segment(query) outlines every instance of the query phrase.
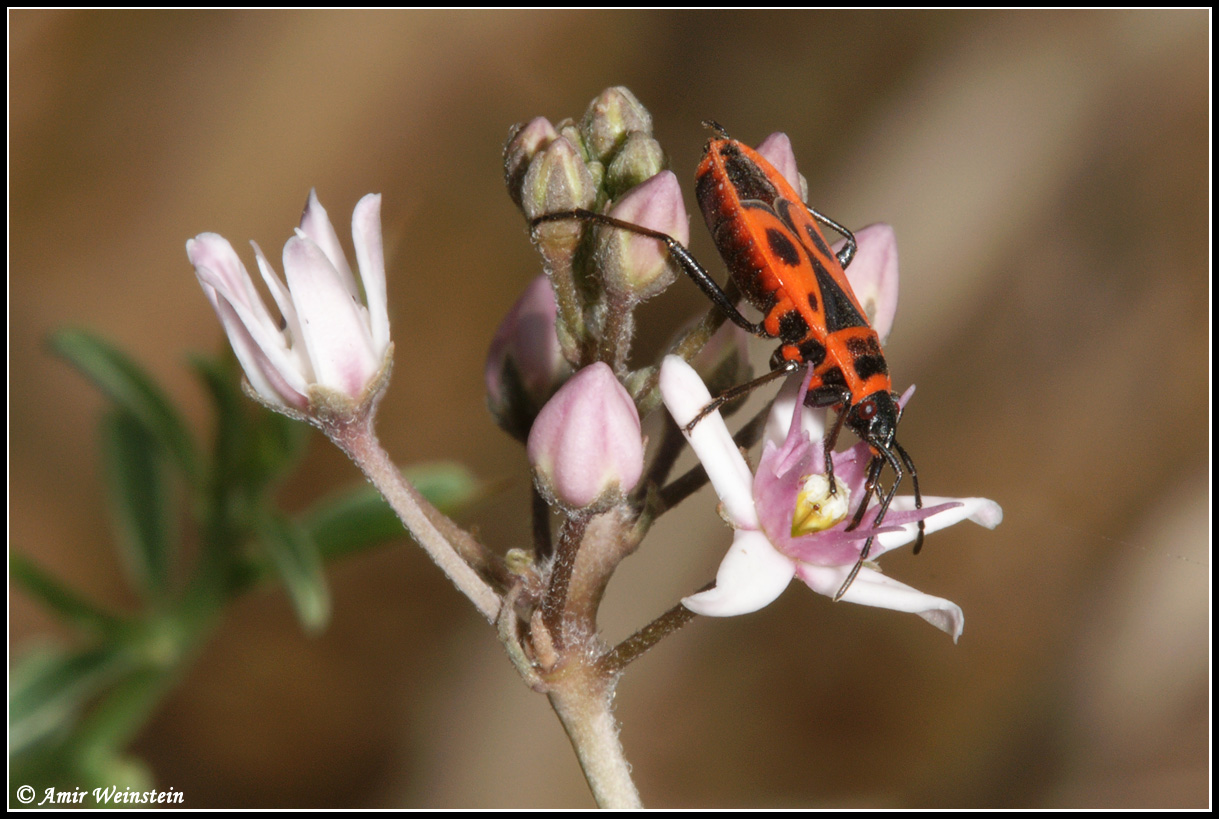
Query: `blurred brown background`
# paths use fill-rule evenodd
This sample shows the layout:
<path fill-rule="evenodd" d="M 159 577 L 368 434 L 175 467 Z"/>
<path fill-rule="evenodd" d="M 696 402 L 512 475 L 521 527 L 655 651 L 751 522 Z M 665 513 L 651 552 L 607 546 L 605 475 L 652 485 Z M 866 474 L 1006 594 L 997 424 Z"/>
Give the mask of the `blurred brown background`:
<path fill-rule="evenodd" d="M 837 605 L 796 586 L 764 612 L 728 621 L 697 620 L 631 668 L 618 691 L 624 742 L 646 804 L 656 807 L 997 806 L 1205 806 L 1208 798 L 1209 653 L 1208 12 L 1032 13 L 10 13 L 10 543 L 109 605 L 130 605 L 112 554 L 93 437 L 101 400 L 42 345 L 54 327 L 84 324 L 132 350 L 204 424 L 203 396 L 183 365 L 188 350 L 218 348 L 222 334 L 186 262 L 184 240 L 206 229 L 226 235 L 251 264 L 251 237 L 275 260 L 314 185 L 346 244 L 351 208 L 364 192 L 383 192 L 396 368 L 378 429 L 401 462 L 453 457 L 508 485 L 472 521 L 499 550 L 526 542 L 524 452 L 496 429 L 482 406 L 482 355 L 500 317 L 538 268 L 521 218 L 502 189 L 500 149 L 510 125 L 536 115 L 577 117 L 604 86 L 626 84 L 652 112 L 675 171 L 689 184 L 712 116 L 746 143 L 786 130 L 819 208 L 848 225 L 894 223 L 902 259 L 901 308 L 887 351 L 897 387 L 920 386 L 901 433 L 929 494 L 994 497 L 1008 516 L 994 533 L 966 524 L 932 537 L 923 555 L 887 558 L 889 574 L 962 605 L 968 622 L 959 646 L 911 615 Z M 242 600 L 137 744 L 163 786 L 185 792 L 189 806 L 585 807 L 593 804 L 556 718 L 515 676 L 492 633 L 411 543 L 334 568 L 335 622 L 321 638 L 304 638 L 279 590 Z M 604 615 L 608 637 L 619 639 L 710 578 L 729 539 L 706 492 L 661 524 L 612 584 Z M 291 509 L 356 480 L 355 469 L 319 439 L 283 499 Z M 57 627 L 18 592 L 10 601 L 12 655 Z M 704 305 L 696 289 L 680 282 L 646 312 L 668 328 Z M 715 261 L 705 229 L 693 225 L 695 253 Z"/>

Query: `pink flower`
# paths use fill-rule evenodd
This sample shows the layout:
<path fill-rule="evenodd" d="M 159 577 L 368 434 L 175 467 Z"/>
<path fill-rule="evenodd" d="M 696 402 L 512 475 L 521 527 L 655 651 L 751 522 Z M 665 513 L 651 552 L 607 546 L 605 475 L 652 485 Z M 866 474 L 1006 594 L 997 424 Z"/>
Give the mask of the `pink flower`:
<path fill-rule="evenodd" d="M 755 611 L 771 603 L 796 576 L 817 592 L 834 598 L 854 567 L 868 538 L 874 539 L 867 559 L 842 600 L 917 614 L 957 639 L 963 629 L 963 613 L 953 602 L 917 591 L 882 574 L 872 562 L 888 551 L 915 541 L 920 519 L 929 533 L 968 519 L 992 529 L 1002 520 L 1002 510 L 992 501 L 981 498 L 952 499 L 923 496 L 923 509 L 915 509 L 914 497 L 895 497 L 880 527 L 875 525 L 877 506 L 870 507 L 855 530 L 846 531 L 863 493 L 871 452 L 864 442 L 832 456 L 837 492 L 831 495 L 824 471 L 823 441 L 826 411 L 803 407 L 807 372 L 790 381 L 773 406 L 756 474 L 751 472 L 718 412 L 705 416 L 687 436 L 721 501 L 723 513 L 735 530 L 733 542 L 718 571 L 714 588 L 682 600 L 691 611 L 710 616 L 731 616 Z M 857 232 L 858 252 L 847 272 L 854 289 L 882 339 L 889 333 L 895 311 L 897 287 L 896 249 L 890 227 L 876 224 Z M 661 396 L 678 426 L 684 428 L 712 398 L 696 372 L 682 360 L 670 355 L 661 366 Z M 913 388 L 899 402 L 904 406 Z"/>
<path fill-rule="evenodd" d="M 353 240 L 366 304 L 325 210 L 311 191 L 299 228 L 283 249 L 286 286 L 256 244 L 254 250 L 259 270 L 283 319 L 282 323 L 269 313 L 247 270 L 228 241 L 215 233 L 203 233 L 187 242 L 187 252 L 203 290 L 219 316 L 252 389 L 272 407 L 308 414 L 312 390 L 319 389 L 358 403 L 365 400 L 368 386 L 383 382 L 390 342 L 380 218 L 380 195 L 369 194 L 359 201 L 353 214 Z"/>
<path fill-rule="evenodd" d="M 721 500 L 723 512 L 734 528 L 734 541 L 718 570 L 715 588 L 683 599 L 687 609 L 709 616 L 732 616 L 756 611 L 774 601 L 796 575 L 817 593 L 833 597 L 854 567 L 866 538 L 875 536 L 868 562 L 915 539 L 918 521 L 923 519 L 928 533 L 968 519 L 992 529 L 1003 517 L 997 503 L 981 498 L 954 499 L 923 497 L 924 509 L 915 510 L 913 497 L 895 497 L 882 526 L 874 529 L 875 506 L 866 514 L 860 528 L 845 532 L 850 515 L 844 513 L 830 528 L 805 534 L 792 534 L 797 498 L 810 475 L 819 475 L 824 468 L 820 440 L 823 428 L 815 420 L 825 413 L 802 409 L 782 443 L 767 438 L 756 476 L 751 472 L 718 412 L 706 416 L 687 436 Z M 963 613 L 953 602 L 918 591 L 892 579 L 866 563 L 842 599 L 849 602 L 916 613 L 957 640 L 963 627 Z M 678 427 L 686 425 L 711 398 L 695 371 L 679 358 L 670 355 L 662 366 L 660 386 L 664 400 Z M 848 499 L 862 497 L 866 466 L 871 454 L 862 442 L 846 452 L 833 454 L 835 476 Z M 777 402 L 771 418 L 786 416 L 790 424 L 797 404 L 789 398 Z"/>

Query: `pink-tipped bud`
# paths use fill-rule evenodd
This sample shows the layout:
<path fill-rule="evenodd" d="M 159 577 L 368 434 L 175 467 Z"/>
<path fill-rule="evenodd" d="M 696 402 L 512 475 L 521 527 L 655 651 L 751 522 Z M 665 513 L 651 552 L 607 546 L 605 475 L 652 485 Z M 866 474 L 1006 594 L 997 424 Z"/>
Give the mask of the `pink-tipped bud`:
<path fill-rule="evenodd" d="M 598 254 L 607 293 L 621 300 L 637 302 L 659 294 L 672 283 L 676 275 L 676 267 L 666 246 L 662 241 L 620 228 L 601 226 L 599 230 Z M 670 171 L 664 171 L 633 189 L 609 211 L 609 216 L 669 235 L 683 245 L 689 241 L 689 222 L 676 176 Z"/>
<path fill-rule="evenodd" d="M 801 202 L 808 202 L 808 187 L 806 179 L 798 171 L 793 149 L 789 138 L 785 133 L 777 132 L 767 137 L 755 150 L 776 168 L 801 197 Z"/>
<path fill-rule="evenodd" d="M 547 277 L 543 275 L 534 279 L 502 321 L 490 345 L 485 368 L 488 407 L 500 427 L 519 440 L 524 441 L 539 411 L 567 375 L 570 369 L 562 354 L 556 333 L 557 307 L 552 287 Z"/>
<path fill-rule="evenodd" d="M 546 147 L 558 137 L 558 132 L 548 120 L 542 117 L 537 117 L 528 123 L 515 125 L 505 145 L 503 155 L 505 179 L 509 194 L 519 208 L 523 200 L 521 194 L 526 173 L 535 155 Z"/>
<path fill-rule="evenodd" d="M 598 362 L 583 369 L 565 383 L 540 412 L 528 437 L 527 453 L 540 491 L 549 499 L 571 509 L 606 506 L 633 489 L 642 475 L 644 453 L 638 413 L 632 400 L 606 363 Z"/>
<path fill-rule="evenodd" d="M 857 252 L 846 273 L 854 292 L 882 343 L 886 340 L 892 328 L 897 306 L 898 292 L 898 260 L 895 235 L 892 226 L 878 222 L 856 231 Z M 845 242 L 839 241 L 832 249 L 836 252 Z"/>

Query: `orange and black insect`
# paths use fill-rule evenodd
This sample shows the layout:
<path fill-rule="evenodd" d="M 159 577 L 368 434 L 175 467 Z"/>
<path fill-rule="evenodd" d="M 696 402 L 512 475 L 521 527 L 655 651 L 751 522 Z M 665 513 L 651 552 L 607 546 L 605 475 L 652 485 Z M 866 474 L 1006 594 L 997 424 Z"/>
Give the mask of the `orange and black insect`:
<path fill-rule="evenodd" d="M 852 430 L 872 451 L 864 495 L 847 529 L 858 528 L 874 491 L 880 499 L 874 526 L 880 525 L 907 470 L 913 483 L 917 508 L 922 506 L 917 473 L 910 456 L 894 437 L 901 412 L 879 340 L 844 273 L 857 248 L 851 231 L 806 205 L 784 176 L 753 149 L 730 138 L 721 126 L 711 121 L 703 123 L 714 132 L 696 173 L 697 198 L 710 233 L 735 282 L 746 299 L 764 315 L 760 323 L 748 320 L 682 243 L 665 234 L 584 209 L 542 215 L 531 222 L 531 229 L 544 222 L 576 218 L 626 230 L 662 241 L 677 264 L 734 323 L 753 334 L 781 342 L 771 359 L 772 372 L 718 395 L 688 426 L 687 430 L 724 403 L 748 393 L 760 385 L 805 367 L 812 369 L 805 405 L 836 410 L 836 419 L 825 440 L 825 468 L 832 492 L 835 486 L 831 453 L 844 426 Z M 841 599 L 869 555 L 873 538 L 866 540 L 859 559 L 834 599 Z M 847 240 L 843 248 L 833 253 L 818 223 L 833 229 Z M 879 488 L 880 474 L 887 463 L 895 475 L 887 492 Z M 914 553 L 921 551 L 925 525 L 920 519 Z"/>

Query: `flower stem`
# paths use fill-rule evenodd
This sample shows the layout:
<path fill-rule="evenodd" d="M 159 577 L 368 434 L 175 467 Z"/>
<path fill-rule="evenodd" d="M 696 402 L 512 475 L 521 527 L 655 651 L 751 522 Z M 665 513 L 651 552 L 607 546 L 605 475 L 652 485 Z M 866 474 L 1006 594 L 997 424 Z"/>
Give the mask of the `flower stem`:
<path fill-rule="evenodd" d="M 557 647 L 562 648 L 565 643 L 563 624 L 568 592 L 576 561 L 576 557 L 589 521 L 589 516 L 577 514 L 566 521 L 563 526 L 549 585 L 542 603 L 542 621 L 550 633 Z"/>
<path fill-rule="evenodd" d="M 678 603 L 659 617 L 626 639 L 599 660 L 598 665 L 603 672 L 610 675 L 620 674 L 627 665 L 640 657 L 665 637 L 681 628 L 695 618 L 696 614 Z M 709 583 L 702 590 L 712 587 L 714 583 Z"/>
<path fill-rule="evenodd" d="M 639 794 L 631 778 L 630 767 L 625 758 L 618 734 L 618 727 L 610 706 L 617 677 L 602 673 L 598 666 L 581 663 L 564 674 L 561 680 L 555 682 L 549 694 L 551 704 L 560 719 L 576 753 L 583 772 L 598 806 L 609 809 L 640 809 L 642 805 Z"/>
<path fill-rule="evenodd" d="M 327 424 L 324 429 L 327 435 L 360 469 L 385 498 L 411 534 L 459 590 L 469 598 L 488 621 L 494 624 L 502 599 L 471 565 L 487 562 L 480 546 L 471 537 L 454 538 L 467 554 L 459 554 L 453 543 L 432 520 L 438 514 L 402 474 L 379 443 L 373 430 L 371 417 L 364 417 L 344 423 Z M 457 529 L 448 519 L 446 529 Z"/>

